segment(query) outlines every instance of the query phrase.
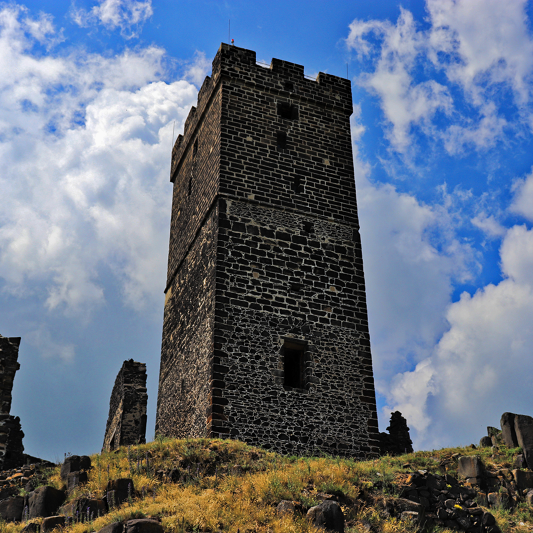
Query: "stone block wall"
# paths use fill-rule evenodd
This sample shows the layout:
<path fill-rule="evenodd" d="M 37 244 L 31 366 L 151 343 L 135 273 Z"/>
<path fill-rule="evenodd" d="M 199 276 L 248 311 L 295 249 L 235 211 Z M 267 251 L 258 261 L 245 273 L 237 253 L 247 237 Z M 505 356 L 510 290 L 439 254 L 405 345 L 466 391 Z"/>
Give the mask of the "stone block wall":
<path fill-rule="evenodd" d="M 20 418 L 10 415 L 12 396 L 12 390 L 16 371 L 21 367 L 18 361 L 18 354 L 21 338 L 11 338 L 0 336 L 0 469 L 8 469 L 20 466 L 24 463 L 24 447 L 22 441 L 24 434 L 21 429 Z"/>
<path fill-rule="evenodd" d="M 117 376 L 110 400 L 110 407 L 102 451 L 111 451 L 123 445 L 132 445 L 145 443 L 146 423 L 146 412 L 148 396 L 146 390 L 146 364 L 130 360 L 124 362 L 122 367 Z"/>
<path fill-rule="evenodd" d="M 156 431 L 168 436 L 215 436 L 236 438 L 286 453 L 316 451 L 360 457 L 379 453 L 377 421 L 363 269 L 354 179 L 349 116 L 352 112 L 351 87 L 349 80 L 321 73 L 316 80 L 306 78 L 300 65 L 274 59 L 269 69 L 256 64 L 255 52 L 222 44 L 213 62 L 212 76 L 206 79 L 199 94 L 197 107 L 192 109 L 172 152 L 171 179 L 174 185 Z M 298 363 L 288 363 L 290 353 L 298 353 Z M 300 373 L 294 383 L 287 376 Z"/>

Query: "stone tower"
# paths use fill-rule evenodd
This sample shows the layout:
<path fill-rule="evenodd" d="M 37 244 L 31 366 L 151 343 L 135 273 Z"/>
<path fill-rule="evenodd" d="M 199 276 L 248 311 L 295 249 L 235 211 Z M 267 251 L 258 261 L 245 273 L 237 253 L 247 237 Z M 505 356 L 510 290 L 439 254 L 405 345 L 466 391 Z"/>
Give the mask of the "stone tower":
<path fill-rule="evenodd" d="M 302 66 L 273 58 L 270 68 L 256 63 L 256 52 L 222 44 L 212 64 L 212 77 L 207 77 L 172 152 L 171 181 L 174 185 L 156 425 L 156 433 L 174 437 L 207 436 L 238 439 L 285 453 L 320 452 L 361 457 L 379 453 L 377 418 L 356 200 L 349 119 L 352 112 L 351 81 L 320 72 L 316 80 L 306 77 Z"/>

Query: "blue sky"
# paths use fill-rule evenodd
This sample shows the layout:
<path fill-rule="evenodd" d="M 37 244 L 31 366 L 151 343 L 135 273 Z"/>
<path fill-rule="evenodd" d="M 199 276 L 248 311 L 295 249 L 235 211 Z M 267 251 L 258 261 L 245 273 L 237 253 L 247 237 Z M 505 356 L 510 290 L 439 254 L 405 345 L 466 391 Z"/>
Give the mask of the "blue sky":
<path fill-rule="evenodd" d="M 42 1 L 0 3 L 0 194 L 0 334 L 22 338 L 11 413 L 21 417 L 27 452 L 54 460 L 66 453 L 93 453 L 101 449 L 112 385 L 123 360 L 131 358 L 148 364 L 148 438 L 153 439 L 171 199 L 169 176 L 170 151 L 221 41 L 227 41 L 229 19 L 235 44 L 256 51 L 258 60 L 268 62 L 274 57 L 302 64 L 309 75 L 325 72 L 351 77 L 354 101 L 352 135 L 380 423 L 384 430 L 391 410 L 400 409 L 407 418 L 416 447 L 427 449 L 478 442 L 487 425 L 497 425 L 504 410 L 532 415 L 533 333 L 533 7 L 522 0 L 436 0 L 399 2 L 79 0 L 75 2 Z"/>

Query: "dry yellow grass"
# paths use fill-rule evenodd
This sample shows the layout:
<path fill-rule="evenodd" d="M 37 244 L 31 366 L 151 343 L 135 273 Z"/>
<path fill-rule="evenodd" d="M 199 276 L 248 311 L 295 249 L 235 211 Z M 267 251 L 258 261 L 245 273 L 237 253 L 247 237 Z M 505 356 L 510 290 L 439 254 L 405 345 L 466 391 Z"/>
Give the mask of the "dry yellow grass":
<path fill-rule="evenodd" d="M 282 500 L 295 500 L 307 508 L 320 502 L 320 492 L 338 495 L 346 517 L 348 533 L 367 532 L 370 525 L 375 532 L 398 533 L 413 531 L 413 525 L 385 516 L 375 504 L 381 498 L 394 496 L 395 484 L 404 477 L 403 465 L 410 464 L 410 470 L 423 468 L 435 472 L 453 472 L 457 465 L 453 454 L 481 454 L 484 460 L 502 464 L 510 459 L 503 450 L 501 457 L 491 457 L 488 450 L 474 450 L 463 448 L 414 453 L 394 458 L 388 457 L 367 461 L 358 461 L 328 457 L 284 457 L 234 441 L 199 439 L 174 440 L 160 439 L 148 444 L 92 456 L 92 467 L 88 483 L 69 496 L 69 500 L 82 496 L 103 497 L 109 480 L 127 477 L 133 480 L 137 494 L 119 508 L 112 509 L 110 513 L 87 523 L 78 523 L 65 528 L 67 533 L 89 533 L 100 529 L 110 522 L 142 517 L 158 517 L 167 533 L 227 532 L 254 533 L 318 533 L 302 515 L 278 515 L 276 505 Z M 529 508 L 523 507 L 512 513 L 500 509 L 494 513 L 503 532 L 521 533 L 532 530 L 533 518 Z M 26 524 L 0 524 L 0 533 L 18 533 Z M 59 488 L 62 484 L 57 467 L 47 482 Z M 162 474 L 173 472 L 177 482 L 168 482 Z"/>

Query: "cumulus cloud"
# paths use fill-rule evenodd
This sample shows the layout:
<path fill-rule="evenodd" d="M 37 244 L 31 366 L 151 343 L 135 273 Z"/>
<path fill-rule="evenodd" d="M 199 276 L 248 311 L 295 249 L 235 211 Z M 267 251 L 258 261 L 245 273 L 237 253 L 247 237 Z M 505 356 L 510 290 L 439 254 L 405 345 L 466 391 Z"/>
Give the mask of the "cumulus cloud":
<path fill-rule="evenodd" d="M 98 4 L 94 6 L 88 11 L 74 6 L 71 10 L 71 16 L 75 23 L 80 26 L 85 27 L 99 23 L 108 29 L 112 30 L 119 29 L 124 36 L 128 38 L 136 37 L 137 33 L 135 30 L 144 24 L 153 14 L 152 4 L 151 0 L 100 0 Z"/>
<path fill-rule="evenodd" d="M 0 37 L 2 77 L 0 81 L 0 155 L 3 163 L 0 184 L 3 196 L 9 198 L 0 214 L 0 276 L 3 280 L 3 290 L 21 296 L 33 294 L 49 309 L 85 316 L 106 301 L 106 281 L 101 267 L 110 268 L 127 305 L 140 309 L 152 303 L 162 291 L 165 272 L 171 193 L 168 174 L 173 122 L 181 128 L 198 91 L 187 81 L 161 82 L 163 51 L 155 46 L 108 57 L 97 55 L 41 56 L 31 52 L 38 35 L 55 35 L 47 19 L 30 19 L 23 9 L 12 6 L 0 9 Z"/>
<path fill-rule="evenodd" d="M 359 79 L 360 84 L 380 97 L 383 113 L 392 126 L 388 135 L 393 148 L 401 153 L 407 151 L 411 141 L 409 133 L 415 125 L 428 128 L 430 118 L 439 110 L 449 114 L 451 107 L 451 99 L 446 88 L 433 80 L 415 83 L 412 73 L 415 67 L 416 58 L 424 48 L 424 37 L 417 29 L 411 13 L 401 8 L 401 13 L 396 25 L 381 21 L 365 22 L 355 20 L 350 25 L 350 32 L 346 41 L 349 48 L 354 48 L 359 55 L 366 55 L 370 53 L 370 44 L 365 37 L 370 33 L 382 40 L 381 52 L 375 63 L 375 70 L 371 73 L 363 74 Z"/>
<path fill-rule="evenodd" d="M 531 84 L 533 73 L 533 39 L 528 29 L 525 0 L 502 2 L 498 0 L 426 0 L 429 28 L 423 29 L 418 28 L 410 12 L 402 8 L 396 24 L 385 21 L 352 21 L 346 43 L 348 48 L 354 51 L 363 67 L 363 74 L 359 76 L 358 83 L 379 98 L 382 111 L 389 127 L 387 134 L 393 150 L 405 155 L 413 150 L 413 133 L 416 129 L 433 142 L 438 140 L 451 155 L 462 154 L 469 148 L 488 150 L 504 137 L 504 129 L 510 125 L 503 115 L 501 95 L 508 91 L 514 104 L 514 112 L 523 119 L 516 122 L 532 123 Z M 458 102 L 456 94 L 466 97 L 470 108 L 463 111 L 463 102 Z"/>
<path fill-rule="evenodd" d="M 523 179 L 518 180 L 513 184 L 514 198 L 510 208 L 511 211 L 520 215 L 533 222 L 533 167 L 529 174 Z"/>
<path fill-rule="evenodd" d="M 526 412 L 529 404 L 530 376 L 533 370 L 530 348 L 533 344 L 533 333 L 530 324 L 533 311 L 533 231 L 523 226 L 515 226 L 507 231 L 500 250 L 503 280 L 497 284 L 489 284 L 472 295 L 465 292 L 458 301 L 450 305 L 446 314 L 448 328 L 436 345 L 431 355 L 419 363 L 414 370 L 405 372 L 395 377 L 387 394 L 390 408 L 406 414 L 415 432 L 417 446 L 422 447 L 453 445 L 451 434 L 461 434 L 472 442 L 478 440 L 480 427 L 497 424 L 493 414 L 507 411 Z M 508 389 L 512 382 L 512 394 Z M 472 415 L 477 421 L 473 424 Z"/>
<path fill-rule="evenodd" d="M 352 130 L 355 172 L 362 241 L 372 346 L 377 390 L 388 398 L 391 381 L 398 372 L 404 372 L 430 356 L 437 342 L 447 328 L 445 313 L 450 303 L 454 281 L 471 279 L 478 270 L 475 254 L 468 243 L 460 242 L 453 228 L 456 204 L 453 194 L 443 193 L 441 203 L 430 206 L 422 203 L 413 194 L 401 193 L 392 186 L 372 182 L 370 178 L 372 169 L 359 153 L 358 147 L 365 129 L 360 123 L 360 108 L 355 105 L 352 120 Z"/>

